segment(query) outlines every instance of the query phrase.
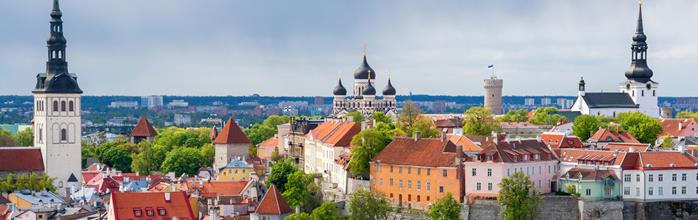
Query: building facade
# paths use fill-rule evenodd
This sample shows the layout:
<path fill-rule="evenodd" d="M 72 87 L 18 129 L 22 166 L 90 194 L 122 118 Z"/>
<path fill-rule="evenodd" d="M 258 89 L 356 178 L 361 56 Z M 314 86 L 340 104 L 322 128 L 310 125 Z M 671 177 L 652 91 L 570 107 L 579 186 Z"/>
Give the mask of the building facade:
<path fill-rule="evenodd" d="M 79 177 L 81 170 L 81 97 L 82 91 L 78 85 L 77 76 L 69 72 L 66 60 L 66 40 L 63 34 L 62 15 L 58 1 L 54 0 L 50 24 L 50 36 L 47 41 L 48 49 L 48 60 L 46 64 L 46 73 L 38 73 L 36 85 L 33 91 L 34 97 L 34 146 L 41 148 L 45 171 L 51 177 L 55 178 L 54 183 L 59 193 L 64 194 L 68 180 L 71 176 Z"/>
<path fill-rule="evenodd" d="M 623 199 L 634 201 L 663 201 L 694 200 L 698 199 L 698 159 L 689 154 L 675 151 L 671 152 L 637 152 L 638 158 L 632 166 L 628 166 L 622 173 L 623 189 Z"/>
<path fill-rule="evenodd" d="M 375 112 L 383 112 L 388 115 L 397 116 L 397 110 L 396 91 L 391 82 L 390 78 L 388 78 L 388 83 L 382 92 L 383 96 L 382 98 L 376 96 L 376 89 L 373 84 L 376 78 L 376 72 L 371 68 L 367 62 L 366 54 L 364 54 L 362 64 L 354 70 L 354 77 L 353 94 L 347 97 L 347 91 L 340 78 L 337 85 L 334 89 L 333 94 L 334 98 L 333 101 L 332 116 L 337 117 L 342 117 L 351 112 L 356 111 L 360 112 L 365 116 L 369 116 Z"/>
<path fill-rule="evenodd" d="M 215 147 L 214 169 L 218 169 L 227 165 L 232 159 L 239 158 L 243 158 L 248 156 L 248 149 L 251 142 L 249 140 L 243 132 L 235 122 L 231 116 L 227 121 L 222 130 L 217 135 L 213 143 Z"/>

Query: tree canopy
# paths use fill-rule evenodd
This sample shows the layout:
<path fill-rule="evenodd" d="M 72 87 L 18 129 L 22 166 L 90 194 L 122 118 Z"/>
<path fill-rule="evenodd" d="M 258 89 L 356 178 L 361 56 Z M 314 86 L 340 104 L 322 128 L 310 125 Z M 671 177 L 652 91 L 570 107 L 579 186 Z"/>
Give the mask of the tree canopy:
<path fill-rule="evenodd" d="M 299 207 L 303 210 L 307 211 L 311 211 L 316 208 L 319 204 L 321 199 L 320 194 L 320 189 L 314 181 L 314 178 L 312 174 L 306 174 L 303 170 L 298 170 L 288 176 L 288 180 L 285 185 L 285 189 L 282 195 L 287 201 L 291 207 Z"/>
<path fill-rule="evenodd" d="M 341 216 L 339 210 L 334 202 L 329 201 L 323 203 L 317 208 L 313 210 L 311 214 L 311 218 L 314 220 L 341 220 L 345 218 Z"/>
<path fill-rule="evenodd" d="M 562 121 L 567 119 L 563 116 L 555 113 L 558 109 L 554 107 L 545 107 L 543 108 L 539 108 L 534 111 L 534 115 L 529 120 L 530 123 L 538 125 L 555 125 Z"/>
<path fill-rule="evenodd" d="M 381 194 L 380 194 L 362 189 L 359 189 L 353 193 L 351 197 L 348 202 L 348 209 L 351 214 L 350 219 L 355 220 L 362 220 L 366 219 L 375 220 L 384 220 L 388 218 L 388 214 L 392 211 L 392 209 L 387 199 Z"/>
<path fill-rule="evenodd" d="M 199 150 L 195 148 L 184 147 L 180 147 L 173 150 L 169 152 L 163 162 L 161 167 L 163 172 L 175 172 L 175 176 L 179 176 L 185 173 L 191 175 L 196 174 L 199 168 L 203 166 L 206 160 Z"/>
<path fill-rule="evenodd" d="M 351 111 L 353 112 L 348 112 L 345 116 L 345 118 L 347 118 L 351 117 L 352 121 L 358 123 L 364 122 L 363 121 L 364 117 L 363 116 L 360 112 L 356 111 Z"/>
<path fill-rule="evenodd" d="M 7 146 L 15 146 L 17 145 L 16 141 L 12 135 L 8 132 L 2 129 L 0 129 L 0 147 Z"/>
<path fill-rule="evenodd" d="M 632 113 L 619 113 L 616 118 L 621 125 L 622 129 L 633 135 L 636 139 L 642 143 L 647 143 L 654 144 L 659 134 L 662 133 L 662 129 L 660 121 L 657 119 L 643 114 L 638 112 L 634 112 Z"/>
<path fill-rule="evenodd" d="M 50 191 L 55 192 L 55 188 L 52 183 L 52 179 L 48 176 L 44 174 L 38 175 L 38 176 L 34 173 L 29 173 L 21 174 L 17 175 L 13 173 L 9 173 L 4 179 L 0 180 L 0 192 L 10 193 L 17 190 L 22 190 L 26 189 L 34 191 L 40 191 L 44 189 Z"/>
<path fill-rule="evenodd" d="M 529 112 L 524 109 L 520 109 L 516 110 L 511 110 L 509 111 L 504 115 L 498 118 L 497 119 L 498 122 L 524 122 L 528 121 L 528 113 Z"/>
<path fill-rule="evenodd" d="M 590 115 L 581 115 L 577 116 L 573 124 L 573 133 L 582 140 L 585 141 L 602 126 L 602 122 L 596 116 Z"/>
<path fill-rule="evenodd" d="M 31 128 L 27 129 L 25 129 L 16 133 L 14 136 L 16 144 L 16 145 L 21 146 L 33 146 L 34 143 L 33 142 L 34 137 L 33 134 L 33 129 Z"/>
<path fill-rule="evenodd" d="M 464 123 L 463 130 L 464 134 L 473 135 L 491 135 L 493 131 L 497 131 L 499 129 L 494 118 L 489 109 L 482 107 L 472 107 L 465 112 L 464 117 Z"/>
<path fill-rule="evenodd" d="M 434 202 L 431 207 L 428 211 L 428 216 L 433 220 L 451 220 L 460 219 L 460 209 L 461 207 L 459 202 L 455 199 L 451 193 L 448 193 L 443 197 Z"/>
<path fill-rule="evenodd" d="M 266 185 L 267 187 L 271 187 L 272 184 L 276 186 L 278 190 L 282 193 L 286 190 L 285 186 L 288 181 L 288 177 L 293 173 L 299 170 L 294 164 L 294 162 L 290 159 L 286 159 L 278 162 L 273 165 L 270 173 L 267 178 Z"/>
<path fill-rule="evenodd" d="M 522 172 L 515 172 L 511 177 L 503 178 L 499 184 L 500 188 L 498 202 L 502 209 L 502 215 L 504 219 L 510 220 L 535 219 L 538 215 L 538 208 L 542 201 L 542 199 L 537 191 L 533 182 L 529 178 L 529 177 Z"/>
<path fill-rule="evenodd" d="M 132 159 L 127 149 L 119 146 L 115 146 L 108 149 L 103 153 L 100 159 L 101 162 L 117 170 L 124 172 L 131 172 L 131 167 Z"/>
<path fill-rule="evenodd" d="M 362 131 L 353 137 L 351 143 L 351 159 L 349 165 L 349 170 L 353 176 L 366 176 L 369 172 L 369 161 L 387 146 L 391 142 L 393 138 L 387 130 L 382 130 L 378 128 L 370 128 Z"/>

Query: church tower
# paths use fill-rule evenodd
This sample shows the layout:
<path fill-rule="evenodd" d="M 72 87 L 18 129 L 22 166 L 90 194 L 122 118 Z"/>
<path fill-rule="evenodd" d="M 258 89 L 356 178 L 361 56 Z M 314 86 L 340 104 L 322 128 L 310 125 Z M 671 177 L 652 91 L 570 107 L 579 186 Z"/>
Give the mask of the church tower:
<path fill-rule="evenodd" d="M 78 85 L 76 75 L 68 71 L 66 59 L 66 40 L 63 35 L 62 16 L 58 0 L 54 0 L 50 24 L 50 36 L 47 42 L 47 60 L 45 73 L 39 73 L 33 94 L 34 98 L 34 117 L 33 121 L 34 141 L 34 146 L 41 149 L 46 174 L 55 179 L 54 184 L 61 195 L 65 193 L 69 184 L 79 180 L 81 176 L 81 97 L 82 91 Z"/>
<path fill-rule="evenodd" d="M 632 39 L 633 41 L 631 45 L 631 66 L 625 71 L 626 81 L 622 82 L 619 86 L 621 92 L 629 94 L 634 102 L 639 105 L 639 112 L 654 117 L 659 117 L 658 98 L 657 90 L 658 86 L 658 83 L 652 80 L 653 72 L 648 66 L 647 61 L 647 51 L 648 47 L 646 41 L 647 37 L 644 33 L 642 15 L 642 3 L 640 3 L 636 31 Z"/>

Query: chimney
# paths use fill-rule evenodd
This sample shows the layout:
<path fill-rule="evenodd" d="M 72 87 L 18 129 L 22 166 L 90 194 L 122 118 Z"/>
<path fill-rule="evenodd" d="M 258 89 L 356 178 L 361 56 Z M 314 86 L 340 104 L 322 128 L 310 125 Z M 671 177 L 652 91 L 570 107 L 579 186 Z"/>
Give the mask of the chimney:
<path fill-rule="evenodd" d="M 455 164 L 458 165 L 462 163 L 463 161 L 463 149 L 462 145 L 456 145 L 456 153 Z"/>
<path fill-rule="evenodd" d="M 415 131 L 414 134 L 414 140 L 415 142 L 421 139 L 421 132 L 419 131 Z"/>
<path fill-rule="evenodd" d="M 681 120 L 678 124 L 678 130 L 682 130 L 683 128 L 683 123 Z"/>
<path fill-rule="evenodd" d="M 441 141 L 445 143 L 447 139 L 447 136 L 445 131 L 442 131 L 441 134 Z"/>
<path fill-rule="evenodd" d="M 171 200 L 171 196 L 170 192 L 165 192 L 165 193 L 164 197 L 165 195 L 165 200 L 166 202 L 170 202 Z"/>

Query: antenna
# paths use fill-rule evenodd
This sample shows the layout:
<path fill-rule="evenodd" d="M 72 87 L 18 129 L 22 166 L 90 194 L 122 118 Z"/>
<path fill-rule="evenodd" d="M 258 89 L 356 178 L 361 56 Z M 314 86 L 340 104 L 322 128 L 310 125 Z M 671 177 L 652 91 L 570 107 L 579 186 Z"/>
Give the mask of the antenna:
<path fill-rule="evenodd" d="M 368 44 L 364 43 L 363 48 L 363 55 L 366 56 L 367 54 L 367 45 Z"/>

